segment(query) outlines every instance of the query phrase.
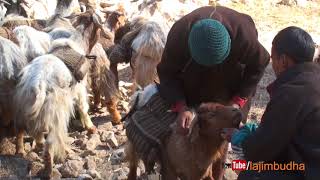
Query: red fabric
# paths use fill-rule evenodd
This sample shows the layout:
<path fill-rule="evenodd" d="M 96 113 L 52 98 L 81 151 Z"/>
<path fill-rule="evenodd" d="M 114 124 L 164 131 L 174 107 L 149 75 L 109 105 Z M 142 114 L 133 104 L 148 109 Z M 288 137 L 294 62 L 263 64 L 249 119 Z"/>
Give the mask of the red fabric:
<path fill-rule="evenodd" d="M 246 104 L 247 100 L 248 99 L 244 98 L 238 96 L 234 96 L 232 101 L 236 104 L 237 104 L 241 107 L 239 108 L 244 108 L 242 107 Z"/>
<path fill-rule="evenodd" d="M 171 108 L 172 111 L 175 112 L 179 112 L 183 110 L 186 106 L 186 103 L 183 101 L 179 101 L 175 103 Z"/>

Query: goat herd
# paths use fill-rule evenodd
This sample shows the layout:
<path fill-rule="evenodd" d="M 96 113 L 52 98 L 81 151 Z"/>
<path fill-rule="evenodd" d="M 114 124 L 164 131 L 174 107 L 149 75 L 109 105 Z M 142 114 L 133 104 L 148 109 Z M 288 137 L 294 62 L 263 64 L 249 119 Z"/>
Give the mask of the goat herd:
<path fill-rule="evenodd" d="M 88 114 L 90 102 L 88 98 L 89 91 L 93 94 L 94 107 L 98 107 L 100 103 L 106 105 L 114 124 L 120 123 L 121 116 L 117 109 L 118 90 L 117 63 L 129 61 L 133 70 L 132 76 L 134 83 L 133 90 L 138 86 L 144 87 L 156 79 L 155 69 L 160 60 L 166 39 L 166 32 L 155 22 L 149 21 L 141 17 L 128 21 L 121 10 L 117 11 L 104 11 L 106 20 L 103 24 L 101 18 L 97 13 L 95 9 L 88 5 L 80 11 L 74 11 L 72 0 L 64 1 L 60 0 L 57 5 L 56 13 L 46 20 L 32 19 L 20 16 L 22 14 L 6 14 L 0 29 L 0 123 L 2 136 L 8 136 L 13 132 L 16 137 L 16 154 L 25 155 L 23 138 L 26 133 L 36 140 L 36 148 L 44 149 L 45 175 L 51 175 L 54 159 L 63 159 L 67 148 L 64 142 L 65 138 L 68 134 L 69 119 L 74 116 L 76 109 L 79 114 L 82 125 L 90 133 L 95 133 L 96 129 Z M 12 4 L 5 1 L 0 0 L 1 9 L 5 4 L 8 10 Z M 47 134 L 46 139 L 43 134 Z"/>

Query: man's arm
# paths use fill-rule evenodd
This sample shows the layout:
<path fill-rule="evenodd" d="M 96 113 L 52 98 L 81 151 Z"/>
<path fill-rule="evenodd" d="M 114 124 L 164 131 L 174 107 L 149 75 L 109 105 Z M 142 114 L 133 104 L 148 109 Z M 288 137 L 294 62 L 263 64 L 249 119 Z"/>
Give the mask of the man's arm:
<path fill-rule="evenodd" d="M 297 127 L 299 122 L 298 117 L 300 111 L 304 105 L 303 99 L 293 93 L 289 93 L 290 91 L 289 87 L 278 90 L 282 92 L 276 94 L 269 103 L 264 114 L 260 125 L 255 132 L 250 135 L 243 143 L 243 148 L 246 160 L 259 161 L 267 161 L 274 160 L 288 145 L 296 132 Z M 299 98 L 300 100 L 296 100 Z"/>
<path fill-rule="evenodd" d="M 170 103 L 174 105 L 179 109 L 183 107 L 186 103 L 184 94 L 182 81 L 179 77 L 181 72 L 188 61 L 187 53 L 188 49 L 187 46 L 186 37 L 188 33 L 185 31 L 188 31 L 184 26 L 182 22 L 177 22 L 171 29 L 168 35 L 166 45 L 162 57 L 161 61 L 157 67 L 157 70 L 159 77 L 160 82 L 159 89 L 161 96 L 165 99 Z"/>
<path fill-rule="evenodd" d="M 257 85 L 262 77 L 265 69 L 270 61 L 270 56 L 268 52 L 261 44 L 258 40 L 258 33 L 254 22 L 250 16 L 246 16 L 246 20 L 243 21 L 242 26 L 238 31 L 239 34 L 237 40 L 243 45 L 239 49 L 239 53 L 243 53 L 241 57 L 240 62 L 245 65 L 245 67 L 241 85 L 240 84 L 239 90 L 237 96 L 243 98 L 247 98 L 253 95 Z"/>

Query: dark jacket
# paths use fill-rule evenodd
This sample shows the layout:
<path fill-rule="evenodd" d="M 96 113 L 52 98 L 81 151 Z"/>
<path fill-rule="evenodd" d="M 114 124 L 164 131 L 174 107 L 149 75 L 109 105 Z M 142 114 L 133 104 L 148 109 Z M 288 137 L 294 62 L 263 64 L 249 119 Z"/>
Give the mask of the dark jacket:
<path fill-rule="evenodd" d="M 306 173 L 310 179 L 316 177 L 320 178 L 320 91 L 320 66 L 313 63 L 305 63 L 297 65 L 282 73 L 273 84 L 271 91 L 271 99 L 267 106 L 259 127 L 243 144 L 243 148 L 246 159 L 254 161 L 287 162 L 294 161 L 297 163 L 305 163 L 307 169 Z"/>
<path fill-rule="evenodd" d="M 170 103 L 174 103 L 178 101 L 184 100 L 190 105 L 196 105 L 202 102 L 214 101 L 222 103 L 231 101 L 234 96 L 238 96 L 246 98 L 253 95 L 257 85 L 263 74 L 265 68 L 269 62 L 269 55 L 263 46 L 259 43 L 257 31 L 254 23 L 251 17 L 245 14 L 240 13 L 225 7 L 209 7 L 198 8 L 175 23 L 168 34 L 167 41 L 160 64 L 158 65 L 157 69 L 160 80 L 159 90 L 162 97 Z M 206 18 L 211 18 L 220 21 L 227 29 L 231 38 L 231 51 L 224 63 L 211 67 L 204 67 L 191 60 L 191 57 L 188 46 L 188 36 L 193 24 L 197 21 Z"/>

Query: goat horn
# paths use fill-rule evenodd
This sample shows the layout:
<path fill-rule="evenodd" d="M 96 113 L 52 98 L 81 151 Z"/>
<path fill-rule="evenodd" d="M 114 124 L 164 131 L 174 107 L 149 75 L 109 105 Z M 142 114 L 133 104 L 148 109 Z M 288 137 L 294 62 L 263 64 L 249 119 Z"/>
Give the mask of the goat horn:
<path fill-rule="evenodd" d="M 0 2 L 5 3 L 3 4 L 12 5 L 10 3 L 4 0 L 0 0 Z"/>

